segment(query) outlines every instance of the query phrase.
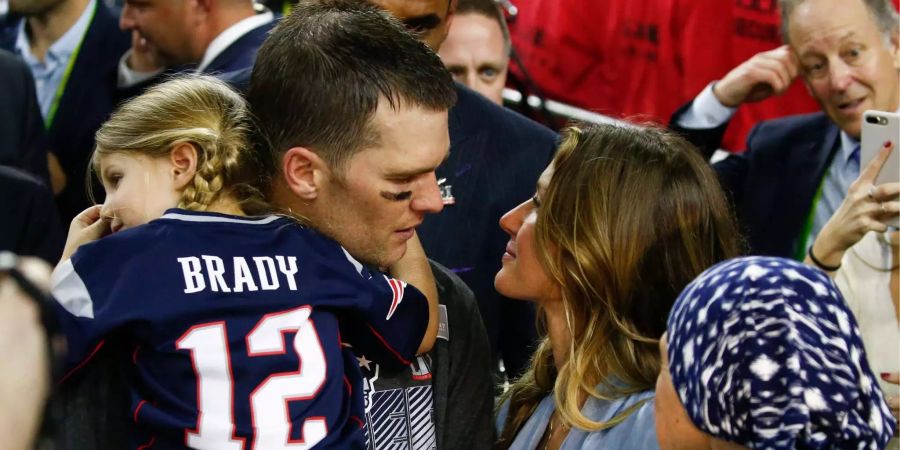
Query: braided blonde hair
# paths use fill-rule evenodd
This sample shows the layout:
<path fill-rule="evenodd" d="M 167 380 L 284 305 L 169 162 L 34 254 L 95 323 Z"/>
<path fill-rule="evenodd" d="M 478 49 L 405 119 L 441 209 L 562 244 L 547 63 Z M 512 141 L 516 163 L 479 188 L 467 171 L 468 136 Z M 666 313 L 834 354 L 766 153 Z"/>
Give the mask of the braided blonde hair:
<path fill-rule="evenodd" d="M 177 77 L 152 87 L 141 95 L 123 103 L 96 133 L 96 147 L 92 159 L 92 170 L 98 171 L 100 157 L 117 152 L 140 154 L 153 158 L 166 157 L 176 145 L 191 143 L 198 153 L 197 169 L 193 180 L 184 190 L 177 207 L 202 212 L 220 197 L 229 196 L 236 200 L 245 214 L 261 214 L 271 210 L 255 185 L 260 185 L 257 175 L 261 171 L 249 147 L 250 116 L 246 101 L 225 83 L 213 77 L 201 75 L 187 75 Z"/>

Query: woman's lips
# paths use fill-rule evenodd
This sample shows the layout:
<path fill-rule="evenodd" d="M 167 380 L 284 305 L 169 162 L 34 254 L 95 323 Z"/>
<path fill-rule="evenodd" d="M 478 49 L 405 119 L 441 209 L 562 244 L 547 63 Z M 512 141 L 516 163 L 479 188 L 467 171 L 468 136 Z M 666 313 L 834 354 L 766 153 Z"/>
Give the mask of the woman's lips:
<path fill-rule="evenodd" d="M 504 259 L 508 257 L 508 258 L 512 259 L 516 258 L 516 252 L 511 243 L 509 243 L 506 247 L 504 255 L 503 254 Z"/>

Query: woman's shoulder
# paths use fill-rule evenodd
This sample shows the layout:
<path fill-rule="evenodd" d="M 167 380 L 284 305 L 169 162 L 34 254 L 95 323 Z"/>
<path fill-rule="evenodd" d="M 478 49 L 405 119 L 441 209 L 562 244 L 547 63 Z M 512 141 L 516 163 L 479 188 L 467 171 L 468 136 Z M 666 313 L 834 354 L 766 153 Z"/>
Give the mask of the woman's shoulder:
<path fill-rule="evenodd" d="M 618 398 L 614 400 L 603 400 L 592 398 L 586 403 L 583 412 L 589 419 L 606 422 L 615 419 L 623 414 L 627 414 L 625 418 L 613 427 L 593 432 L 586 432 L 583 440 L 577 448 L 638 449 L 655 450 L 659 448 L 656 440 L 654 402 L 655 391 L 643 391 Z"/>

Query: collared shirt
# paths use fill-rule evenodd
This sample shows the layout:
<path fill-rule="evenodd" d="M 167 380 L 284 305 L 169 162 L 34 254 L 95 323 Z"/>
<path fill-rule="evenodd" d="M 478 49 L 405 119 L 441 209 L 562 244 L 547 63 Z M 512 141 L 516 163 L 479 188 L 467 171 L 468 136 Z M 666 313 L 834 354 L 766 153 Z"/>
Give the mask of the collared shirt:
<path fill-rule="evenodd" d="M 211 41 L 205 52 L 204 56 L 197 68 L 197 72 L 201 73 L 205 71 L 209 64 L 232 44 L 250 31 L 270 22 L 275 18 L 271 10 L 266 12 L 248 17 L 234 24 L 220 33 L 216 38 Z"/>
<path fill-rule="evenodd" d="M 811 232 L 803 248 L 808 248 L 813 242 L 817 235 L 842 203 L 848 191 L 849 187 L 858 177 L 860 172 L 859 157 L 852 158 L 853 151 L 860 142 L 841 130 L 840 137 L 840 148 L 826 171 L 821 184 L 822 194 L 815 208 Z M 690 108 L 679 118 L 678 125 L 688 129 L 705 129 L 717 127 L 725 123 L 730 119 L 737 109 L 724 106 L 718 100 L 712 91 L 713 83 L 710 83 L 694 100 Z"/>
<path fill-rule="evenodd" d="M 90 24 L 91 17 L 96 5 L 97 0 L 91 0 L 75 23 L 58 39 L 47 50 L 42 62 L 32 54 L 30 40 L 26 27 L 26 20 L 20 21 L 15 47 L 17 52 L 27 64 L 30 69 L 35 81 L 36 93 L 42 115 L 45 121 L 71 58 L 80 44 Z"/>
<path fill-rule="evenodd" d="M 841 130 L 840 137 L 840 147 L 826 171 L 821 183 L 822 193 L 815 207 L 812 225 L 812 230 L 808 239 L 803 248 L 808 248 L 813 242 L 815 238 L 844 200 L 851 184 L 858 178 L 860 171 L 860 161 L 858 151 L 854 159 L 853 154 L 860 142 Z"/>
<path fill-rule="evenodd" d="M 243 19 L 224 30 L 209 44 L 200 63 L 197 67 L 196 72 L 203 73 L 210 63 L 232 44 L 250 31 L 275 19 L 271 10 Z M 146 72 L 136 71 L 127 66 L 127 62 L 133 50 L 129 49 L 121 56 L 118 67 L 118 87 L 129 87 L 144 81 L 162 72 L 162 69 L 156 71 Z"/>

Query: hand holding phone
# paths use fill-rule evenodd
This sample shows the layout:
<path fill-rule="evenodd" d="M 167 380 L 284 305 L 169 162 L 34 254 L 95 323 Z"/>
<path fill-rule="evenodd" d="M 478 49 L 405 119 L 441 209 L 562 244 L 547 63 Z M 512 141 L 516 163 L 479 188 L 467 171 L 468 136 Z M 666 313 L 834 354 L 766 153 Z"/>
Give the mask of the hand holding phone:
<path fill-rule="evenodd" d="M 887 183 L 900 183 L 900 114 L 869 110 L 863 113 L 862 135 L 860 151 L 860 167 L 865 168 L 889 141 L 893 144 L 894 150 L 882 167 L 872 184 L 876 186 Z M 885 222 L 888 226 L 900 227 L 900 218 L 895 217 Z"/>

